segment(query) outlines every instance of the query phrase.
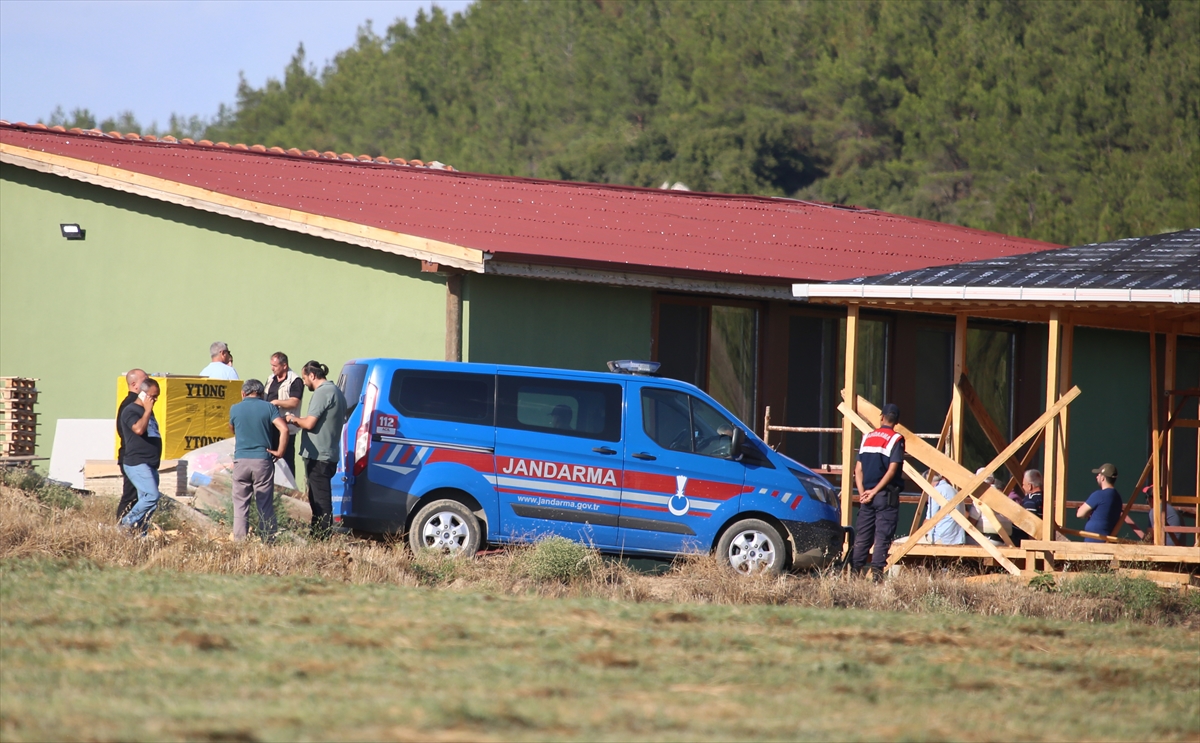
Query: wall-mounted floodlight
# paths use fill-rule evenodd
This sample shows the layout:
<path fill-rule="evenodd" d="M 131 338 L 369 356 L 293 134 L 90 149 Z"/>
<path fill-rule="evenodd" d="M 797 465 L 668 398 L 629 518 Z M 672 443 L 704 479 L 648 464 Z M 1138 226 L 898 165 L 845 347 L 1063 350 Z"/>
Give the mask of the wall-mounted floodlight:
<path fill-rule="evenodd" d="M 86 231 L 77 224 L 60 224 L 61 235 L 68 240 L 81 240 L 85 239 Z"/>

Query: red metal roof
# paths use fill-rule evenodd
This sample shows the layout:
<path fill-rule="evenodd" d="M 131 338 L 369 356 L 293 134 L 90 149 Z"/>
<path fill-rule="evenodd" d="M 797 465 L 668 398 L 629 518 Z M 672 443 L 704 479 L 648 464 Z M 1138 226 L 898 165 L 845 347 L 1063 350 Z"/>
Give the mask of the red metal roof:
<path fill-rule="evenodd" d="M 1059 247 L 1051 244 L 876 211 L 776 198 L 700 193 L 529 179 L 412 167 L 399 160 L 239 145 L 232 147 L 45 129 L 0 123 L 0 143 L 117 168 L 241 198 L 490 252 L 494 261 L 590 267 L 603 270 L 708 277 L 775 284 L 796 281 L 839 281 L 865 276 L 1025 253 Z"/>

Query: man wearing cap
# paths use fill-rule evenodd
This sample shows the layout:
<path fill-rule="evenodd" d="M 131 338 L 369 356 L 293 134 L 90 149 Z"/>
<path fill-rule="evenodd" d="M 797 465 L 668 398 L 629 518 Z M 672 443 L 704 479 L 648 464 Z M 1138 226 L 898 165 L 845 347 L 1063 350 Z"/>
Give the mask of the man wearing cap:
<path fill-rule="evenodd" d="M 889 403 L 883 406 L 881 413 L 881 426 L 863 437 L 854 474 L 859 494 L 860 508 L 856 523 L 856 536 L 852 556 L 852 566 L 857 571 L 864 570 L 869 552 L 874 545 L 871 569 L 875 580 L 881 579 L 895 532 L 899 510 L 899 496 L 902 485 L 901 471 L 905 454 L 905 443 L 902 435 L 893 430 L 900 417 L 898 405 Z"/>
<path fill-rule="evenodd" d="M 1092 493 L 1076 512 L 1079 519 L 1087 519 L 1083 531 L 1104 535 L 1110 534 L 1119 521 L 1123 506 L 1122 498 L 1115 488 L 1117 469 L 1112 463 L 1106 463 L 1093 471 L 1100 489 Z M 1103 542 L 1104 540 L 1086 536 L 1085 542 Z"/>

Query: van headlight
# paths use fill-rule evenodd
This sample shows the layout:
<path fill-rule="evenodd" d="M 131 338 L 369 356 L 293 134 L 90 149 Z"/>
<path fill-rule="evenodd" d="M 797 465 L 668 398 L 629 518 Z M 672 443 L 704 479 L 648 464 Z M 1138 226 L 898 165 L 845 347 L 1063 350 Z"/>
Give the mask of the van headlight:
<path fill-rule="evenodd" d="M 810 496 L 819 501 L 838 510 L 840 503 L 839 495 L 830 484 L 822 478 L 817 477 L 792 469 L 792 473 L 804 486 Z"/>

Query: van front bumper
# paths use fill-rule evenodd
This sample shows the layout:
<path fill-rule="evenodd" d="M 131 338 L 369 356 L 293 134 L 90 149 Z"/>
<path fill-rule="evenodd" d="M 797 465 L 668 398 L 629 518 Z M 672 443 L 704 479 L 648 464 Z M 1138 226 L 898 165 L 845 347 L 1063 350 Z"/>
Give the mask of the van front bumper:
<path fill-rule="evenodd" d="M 846 532 L 839 523 L 829 520 L 812 522 L 782 521 L 790 535 L 794 548 L 792 567 L 796 569 L 804 569 L 824 567 L 839 559 L 842 555 Z"/>

